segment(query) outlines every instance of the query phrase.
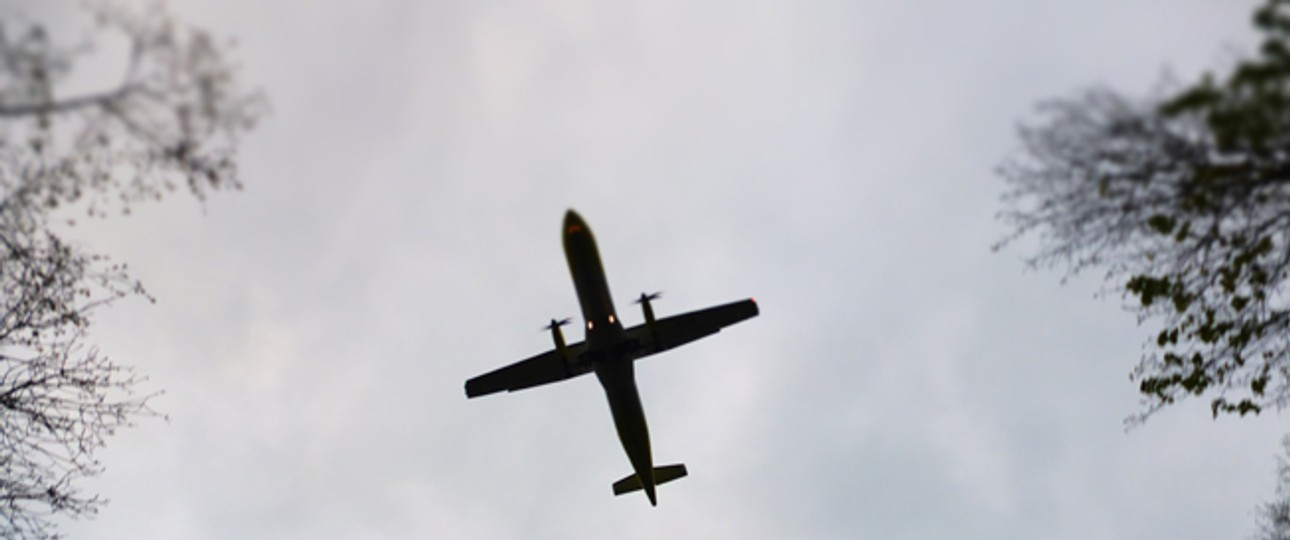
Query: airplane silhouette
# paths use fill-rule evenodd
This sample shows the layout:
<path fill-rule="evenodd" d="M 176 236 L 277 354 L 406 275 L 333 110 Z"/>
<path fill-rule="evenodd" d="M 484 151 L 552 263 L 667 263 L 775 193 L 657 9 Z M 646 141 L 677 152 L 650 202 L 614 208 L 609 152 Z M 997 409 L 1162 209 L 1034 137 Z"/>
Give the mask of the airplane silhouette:
<path fill-rule="evenodd" d="M 586 336 L 583 342 L 566 344 L 560 328 L 570 320 L 552 321 L 545 328 L 552 332 L 554 349 L 468 380 L 465 385 L 467 398 L 472 398 L 502 391 L 515 391 L 568 379 L 594 371 L 605 392 L 618 435 L 634 472 L 612 485 L 615 496 L 643 489 L 652 505 L 657 506 L 655 486 L 685 476 L 688 472 L 683 464 L 653 467 L 648 430 L 634 375 L 635 360 L 717 333 L 724 327 L 758 315 L 758 307 L 753 298 L 656 320 L 650 303 L 658 294 L 641 294 L 636 301 L 642 306 L 646 322 L 625 330 L 615 312 L 593 234 L 583 219 L 571 209 L 565 214 L 563 230 L 564 249 L 585 322 Z"/>

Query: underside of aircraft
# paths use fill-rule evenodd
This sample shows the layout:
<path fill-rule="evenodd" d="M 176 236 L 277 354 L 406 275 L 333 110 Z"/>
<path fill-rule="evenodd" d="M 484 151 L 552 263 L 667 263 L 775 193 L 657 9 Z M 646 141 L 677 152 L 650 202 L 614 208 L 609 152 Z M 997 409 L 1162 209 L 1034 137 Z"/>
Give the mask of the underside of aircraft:
<path fill-rule="evenodd" d="M 472 398 L 504 391 L 512 392 L 568 379 L 594 372 L 606 394 L 619 438 L 634 472 L 612 484 L 614 495 L 644 490 L 652 506 L 657 504 L 655 486 L 685 476 L 688 472 L 683 464 L 654 467 L 644 413 L 634 375 L 634 361 L 719 332 L 722 328 L 759 315 L 756 301 L 748 299 L 660 319 L 655 318 L 651 302 L 658 294 L 641 294 L 635 301 L 642 306 L 645 323 L 624 329 L 614 308 L 594 237 L 583 219 L 572 209 L 566 213 L 563 229 L 564 250 L 584 317 L 585 341 L 567 344 L 560 328 L 570 320 L 552 320 L 548 326 L 555 347 L 551 350 L 470 379 L 465 384 L 466 396 Z"/>

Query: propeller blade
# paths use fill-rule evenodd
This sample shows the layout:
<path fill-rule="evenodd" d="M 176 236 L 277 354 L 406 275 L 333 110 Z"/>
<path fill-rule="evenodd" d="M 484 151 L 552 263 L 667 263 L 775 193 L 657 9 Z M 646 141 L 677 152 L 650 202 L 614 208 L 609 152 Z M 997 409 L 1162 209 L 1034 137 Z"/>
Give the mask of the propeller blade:
<path fill-rule="evenodd" d="M 643 293 L 633 302 L 637 304 L 641 304 L 647 301 L 651 301 L 659 298 L 663 295 L 661 291 L 648 294 Z"/>
<path fill-rule="evenodd" d="M 552 330 L 558 327 L 564 326 L 570 323 L 572 319 L 570 318 L 566 318 L 559 320 L 553 318 L 548 324 L 541 328 L 541 331 L 547 331 Z"/>

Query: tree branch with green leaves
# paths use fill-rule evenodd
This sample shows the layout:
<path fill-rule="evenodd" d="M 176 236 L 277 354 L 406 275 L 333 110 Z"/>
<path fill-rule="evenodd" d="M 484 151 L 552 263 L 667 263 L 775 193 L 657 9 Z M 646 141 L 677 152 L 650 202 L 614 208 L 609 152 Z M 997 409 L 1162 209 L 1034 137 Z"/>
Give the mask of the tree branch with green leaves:
<path fill-rule="evenodd" d="M 1290 0 L 1270 0 L 1258 9 L 1253 20 L 1264 41 L 1257 55 L 1239 62 L 1224 79 L 1207 75 L 1194 84 L 1157 99 L 1134 100 L 1101 88 L 1041 104 L 1039 121 L 1021 128 L 1022 150 L 999 168 L 1008 185 L 1000 217 L 1013 231 L 995 246 L 997 250 L 1030 233 L 1038 235 L 1039 247 L 1026 261 L 1036 267 L 1064 266 L 1069 275 L 1093 268 L 1104 269 L 1110 289 L 1121 293 L 1141 321 L 1159 325 L 1131 375 L 1143 399 L 1143 409 L 1127 420 L 1139 423 L 1161 408 L 1188 397 L 1208 397 L 1213 416 L 1229 413 L 1243 415 L 1290 404 L 1290 312 L 1286 289 L 1290 260 Z"/>

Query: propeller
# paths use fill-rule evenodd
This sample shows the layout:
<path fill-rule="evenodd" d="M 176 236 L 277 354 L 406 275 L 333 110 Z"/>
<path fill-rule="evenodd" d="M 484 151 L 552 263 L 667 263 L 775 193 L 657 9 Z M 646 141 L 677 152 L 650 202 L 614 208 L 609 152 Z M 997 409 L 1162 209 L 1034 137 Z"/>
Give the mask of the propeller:
<path fill-rule="evenodd" d="M 655 292 L 650 294 L 642 293 L 633 303 L 640 304 L 660 298 L 662 294 L 661 292 Z"/>
<path fill-rule="evenodd" d="M 661 297 L 662 292 L 655 292 L 651 294 L 642 293 L 635 303 L 641 306 L 645 320 L 645 324 L 650 333 L 650 339 L 655 345 L 657 352 L 658 342 L 655 326 L 655 315 L 650 301 Z"/>
<path fill-rule="evenodd" d="M 542 331 L 546 331 L 555 329 L 566 325 L 570 323 L 572 319 L 570 318 L 566 318 L 559 320 L 553 318 L 548 324 L 541 328 Z"/>

